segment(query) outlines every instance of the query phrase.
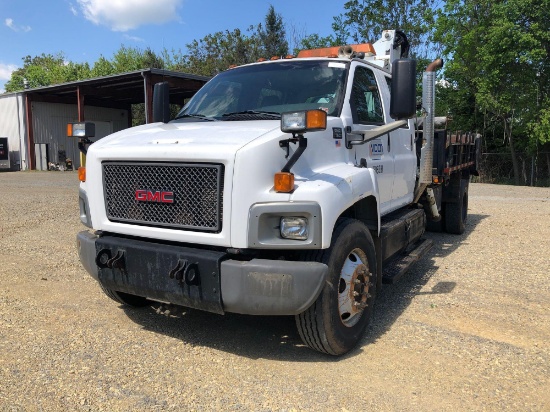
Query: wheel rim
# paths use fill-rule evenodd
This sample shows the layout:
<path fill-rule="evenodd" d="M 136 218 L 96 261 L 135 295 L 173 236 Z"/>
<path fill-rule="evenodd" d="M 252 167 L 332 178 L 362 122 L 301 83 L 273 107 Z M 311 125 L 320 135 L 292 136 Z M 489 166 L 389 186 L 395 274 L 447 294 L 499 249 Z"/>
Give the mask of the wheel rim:
<path fill-rule="evenodd" d="M 369 291 L 371 273 L 369 272 L 368 263 L 365 253 L 359 249 L 354 249 L 347 256 L 341 271 L 338 286 L 338 307 L 340 319 L 343 324 L 348 327 L 352 327 L 358 322 L 367 306 L 367 301 L 370 296 Z"/>

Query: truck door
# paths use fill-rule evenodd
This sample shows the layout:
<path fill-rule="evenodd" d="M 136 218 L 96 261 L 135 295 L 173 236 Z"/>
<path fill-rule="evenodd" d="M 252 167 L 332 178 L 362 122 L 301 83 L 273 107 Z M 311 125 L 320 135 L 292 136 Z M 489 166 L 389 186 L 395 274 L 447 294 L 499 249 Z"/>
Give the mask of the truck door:
<path fill-rule="evenodd" d="M 359 129 L 369 125 L 373 127 L 385 124 L 384 108 L 379 87 L 375 75 L 371 69 L 357 64 L 355 68 L 350 102 L 350 106 L 353 122 Z M 393 153 L 390 146 L 388 133 L 367 143 L 353 146 L 352 150 L 357 164 L 364 158 L 368 167 L 374 169 L 377 174 L 380 202 L 380 210 L 382 214 L 391 209 L 394 167 Z"/>
<path fill-rule="evenodd" d="M 393 131 L 389 134 L 389 143 L 394 163 L 392 198 L 392 209 L 396 209 L 410 203 L 413 199 L 416 176 L 416 154 L 414 150 L 414 128 L 411 120 L 407 126 Z M 381 73 L 377 73 L 378 80 L 386 115 L 385 120 L 387 124 L 394 121 L 388 114 L 390 110 L 390 100 L 391 78 Z"/>

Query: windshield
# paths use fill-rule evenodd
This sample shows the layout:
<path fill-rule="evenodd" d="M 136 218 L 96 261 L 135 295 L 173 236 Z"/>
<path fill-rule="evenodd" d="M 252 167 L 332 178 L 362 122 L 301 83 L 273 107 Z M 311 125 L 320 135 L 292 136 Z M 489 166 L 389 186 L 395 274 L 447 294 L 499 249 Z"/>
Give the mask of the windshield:
<path fill-rule="evenodd" d="M 218 75 L 197 92 L 195 96 L 185 105 L 176 118 L 188 117 L 206 120 L 244 120 L 277 119 L 281 113 L 300 110 L 319 109 L 325 110 L 330 117 L 339 115 L 348 65 L 342 62 L 289 60 L 284 62 L 246 66 L 229 70 Z"/>

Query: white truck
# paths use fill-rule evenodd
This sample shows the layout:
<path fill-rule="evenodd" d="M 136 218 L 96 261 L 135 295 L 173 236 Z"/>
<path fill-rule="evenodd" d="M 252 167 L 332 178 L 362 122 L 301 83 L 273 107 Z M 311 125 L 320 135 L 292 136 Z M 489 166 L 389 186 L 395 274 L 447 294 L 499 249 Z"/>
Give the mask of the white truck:
<path fill-rule="evenodd" d="M 341 355 L 356 346 L 371 319 L 376 294 L 384 281 L 393 282 L 430 247 L 421 237 L 427 227 L 461 234 L 466 218 L 469 175 L 476 172 L 476 140 L 470 136 L 451 139 L 444 131 L 433 134 L 435 71 L 442 61 L 431 63 L 424 75 L 423 130 L 416 130 L 416 61 L 405 58 L 409 46 L 403 33 L 388 30 L 377 43 L 304 51 L 296 58 L 289 56 L 228 69 L 214 77 L 185 105 L 175 119 L 169 122 L 168 85 L 155 85 L 154 116 L 157 122 L 115 133 L 88 146 L 86 168 L 79 170 L 80 219 L 89 229 L 78 234 L 77 241 L 81 262 L 109 297 L 125 305 L 142 306 L 153 300 L 200 309 L 220 314 L 227 312 L 257 315 L 293 315 L 305 345 L 330 355 Z M 69 127 L 69 135 L 80 137 L 84 152 L 94 125 L 76 122 Z"/>

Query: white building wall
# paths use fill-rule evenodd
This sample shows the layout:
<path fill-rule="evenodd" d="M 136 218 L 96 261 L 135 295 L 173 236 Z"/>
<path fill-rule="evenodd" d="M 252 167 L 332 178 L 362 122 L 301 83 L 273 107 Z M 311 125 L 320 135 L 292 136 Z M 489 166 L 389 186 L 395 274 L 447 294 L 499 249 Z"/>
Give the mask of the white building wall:
<path fill-rule="evenodd" d="M 27 155 L 25 111 L 25 102 L 23 93 L 12 93 L 10 94 L 0 95 L 0 137 L 8 137 L 8 143 L 10 155 L 10 159 L 12 170 L 19 170 L 20 168 L 24 170 L 28 168 Z"/>

